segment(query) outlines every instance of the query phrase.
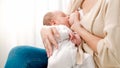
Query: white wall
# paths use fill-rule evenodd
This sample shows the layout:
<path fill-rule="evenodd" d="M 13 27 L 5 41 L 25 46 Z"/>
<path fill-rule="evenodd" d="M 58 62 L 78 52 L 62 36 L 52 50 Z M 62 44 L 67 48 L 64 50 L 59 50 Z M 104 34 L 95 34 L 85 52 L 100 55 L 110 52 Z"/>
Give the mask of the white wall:
<path fill-rule="evenodd" d="M 4 68 L 4 65 L 6 61 L 6 59 L 11 48 L 15 47 L 16 46 L 25 44 L 28 45 L 34 45 L 38 47 L 44 48 L 44 47 L 41 40 L 40 34 L 40 30 L 42 26 L 42 19 L 44 18 L 42 18 L 46 12 L 56 10 L 62 10 L 66 11 L 66 8 L 69 0 L 0 0 L 0 68 Z"/>
<path fill-rule="evenodd" d="M 12 48 L 17 45 L 28 44 L 29 44 L 33 45 L 35 41 L 34 42 L 35 37 L 34 39 L 35 36 L 33 28 L 35 27 L 33 25 L 35 13 L 34 6 L 35 8 L 34 3 L 35 3 L 34 0 L 0 0 L 0 68 L 4 68 L 4 64 L 6 60 L 8 53 L 10 50 Z"/>

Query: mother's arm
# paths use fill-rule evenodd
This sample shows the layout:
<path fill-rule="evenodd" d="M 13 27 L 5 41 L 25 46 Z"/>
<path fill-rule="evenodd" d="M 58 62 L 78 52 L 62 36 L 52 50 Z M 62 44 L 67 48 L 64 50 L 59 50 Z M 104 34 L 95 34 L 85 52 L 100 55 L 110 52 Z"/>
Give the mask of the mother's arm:
<path fill-rule="evenodd" d="M 71 27 L 71 29 L 79 34 L 82 38 L 88 45 L 93 51 L 97 53 L 97 45 L 99 41 L 100 40 L 102 39 L 98 37 L 93 35 L 85 29 L 79 24 L 80 22 L 78 18 L 78 13 L 74 13 L 75 17 L 74 15 L 74 23 Z"/>
<path fill-rule="evenodd" d="M 97 53 L 97 45 L 99 41 L 100 40 L 102 39 L 98 37 L 93 35 L 87 31 L 82 27 L 81 26 L 76 24 L 77 23 L 74 23 L 71 28 L 73 30 L 79 34 L 82 38 L 88 45 L 93 51 Z"/>

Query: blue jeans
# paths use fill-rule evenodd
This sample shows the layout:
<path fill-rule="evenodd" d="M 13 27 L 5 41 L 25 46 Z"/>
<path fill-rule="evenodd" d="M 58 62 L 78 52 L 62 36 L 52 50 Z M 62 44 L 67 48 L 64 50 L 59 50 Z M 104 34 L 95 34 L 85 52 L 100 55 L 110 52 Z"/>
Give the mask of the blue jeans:
<path fill-rule="evenodd" d="M 48 59 L 47 56 L 45 49 L 42 49 L 29 46 L 18 46 L 14 48 L 10 51 L 7 61 L 5 65 L 5 68 L 47 68 Z"/>

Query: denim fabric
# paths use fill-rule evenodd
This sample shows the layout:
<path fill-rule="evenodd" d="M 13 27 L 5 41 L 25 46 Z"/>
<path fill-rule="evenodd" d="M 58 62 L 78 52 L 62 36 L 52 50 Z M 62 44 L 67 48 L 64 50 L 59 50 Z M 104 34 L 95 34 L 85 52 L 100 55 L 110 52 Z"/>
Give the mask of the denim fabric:
<path fill-rule="evenodd" d="M 5 67 L 6 68 L 47 68 L 48 59 L 46 53 L 45 49 L 42 49 L 29 46 L 18 46 L 14 48 L 10 51 Z"/>

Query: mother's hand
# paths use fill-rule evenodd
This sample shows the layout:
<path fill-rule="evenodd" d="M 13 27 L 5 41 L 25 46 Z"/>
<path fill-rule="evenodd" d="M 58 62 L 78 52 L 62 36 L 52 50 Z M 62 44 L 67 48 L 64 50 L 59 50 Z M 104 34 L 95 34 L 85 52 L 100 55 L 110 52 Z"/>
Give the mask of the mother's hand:
<path fill-rule="evenodd" d="M 80 15 L 78 11 L 75 11 L 75 12 L 71 14 L 69 20 L 71 24 L 72 22 L 71 27 L 71 28 L 74 32 L 78 32 L 78 30 L 81 30 L 79 29 L 83 27 L 80 25 Z"/>
<path fill-rule="evenodd" d="M 71 25 L 75 23 L 76 22 L 80 21 L 80 13 L 77 11 L 76 11 L 72 13 L 71 12 L 69 20 L 70 24 Z"/>
<path fill-rule="evenodd" d="M 75 32 L 77 32 L 82 28 L 84 28 L 80 25 L 80 21 L 73 23 L 73 25 L 71 25 L 71 29 Z"/>
<path fill-rule="evenodd" d="M 48 58 L 49 57 L 52 55 L 52 48 L 54 45 L 57 49 L 58 47 L 58 45 L 55 39 L 55 37 L 58 37 L 59 39 L 59 34 L 55 27 L 47 28 L 48 27 L 43 27 L 41 30 L 41 34 L 42 40 L 46 50 Z"/>

